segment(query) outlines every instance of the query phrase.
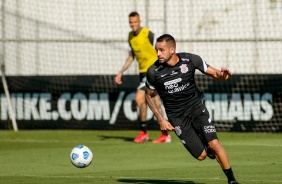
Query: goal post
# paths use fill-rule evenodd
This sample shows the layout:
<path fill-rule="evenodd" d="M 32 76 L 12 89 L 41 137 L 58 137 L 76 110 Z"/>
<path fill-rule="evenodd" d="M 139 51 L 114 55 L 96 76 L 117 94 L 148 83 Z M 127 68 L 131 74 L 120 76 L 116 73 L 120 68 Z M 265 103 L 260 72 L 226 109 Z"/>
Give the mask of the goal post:
<path fill-rule="evenodd" d="M 16 133 L 18 130 L 18 128 L 15 115 L 13 108 L 13 107 L 9 91 L 6 78 L 5 73 L 5 66 L 2 62 L 1 67 L 1 76 L 3 88 L 5 93 L 9 109 L 9 113 L 12 123 L 13 129 Z"/>

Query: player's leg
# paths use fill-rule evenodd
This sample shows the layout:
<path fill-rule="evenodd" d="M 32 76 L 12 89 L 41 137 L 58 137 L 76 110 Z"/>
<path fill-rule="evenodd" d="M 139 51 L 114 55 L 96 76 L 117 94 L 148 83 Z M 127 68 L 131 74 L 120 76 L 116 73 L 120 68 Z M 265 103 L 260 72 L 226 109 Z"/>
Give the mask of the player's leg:
<path fill-rule="evenodd" d="M 139 110 L 139 114 L 140 128 L 140 132 L 138 136 L 134 139 L 134 142 L 140 143 L 145 141 L 149 140 L 149 137 L 147 133 L 147 114 L 147 106 L 145 98 L 145 91 L 140 89 L 139 88 L 136 92 L 135 101 L 137 106 Z"/>
<path fill-rule="evenodd" d="M 204 145 L 203 146 L 202 141 L 198 135 L 193 128 L 191 124 L 191 117 L 189 116 L 184 116 L 180 118 L 175 118 L 169 119 L 170 123 L 174 126 L 174 129 L 175 133 L 181 141 L 183 145 L 190 153 L 193 157 L 201 161 L 202 159 L 203 161 L 206 157 L 206 153 Z"/>
<path fill-rule="evenodd" d="M 238 183 L 235 178 L 229 161 L 227 153 L 224 148 L 221 144 L 219 140 L 218 139 L 214 139 L 214 140 L 208 142 L 208 144 L 211 149 L 215 154 L 217 160 L 228 179 L 228 183 L 231 184 L 238 184 Z"/>
<path fill-rule="evenodd" d="M 212 150 L 216 157 L 216 159 L 220 165 L 223 171 L 226 175 L 229 183 L 237 184 L 237 181 L 236 181 L 231 168 L 227 153 L 224 148 L 221 144 L 218 138 L 216 133 L 216 129 L 213 123 L 205 106 L 201 106 L 201 107 L 197 109 L 194 111 L 192 120 L 196 131 L 200 133 L 200 137 L 204 138 L 204 142 L 207 142 L 210 149 Z"/>
<path fill-rule="evenodd" d="M 146 120 L 147 116 L 147 106 L 145 96 L 145 91 L 143 90 L 137 90 L 136 92 L 135 101 L 140 112 L 138 113 L 140 113 L 139 116 L 141 122 L 145 122 L 146 124 L 147 118 Z"/>
<path fill-rule="evenodd" d="M 154 140 L 152 140 L 152 143 L 170 143 L 171 141 L 171 137 L 168 133 L 168 131 L 162 131 L 160 137 Z M 163 115 L 163 111 L 161 105 L 161 101 L 159 95 L 156 94 L 154 97 L 155 102 L 160 113 Z"/>
<path fill-rule="evenodd" d="M 137 88 L 135 99 L 136 104 L 139 110 L 139 115 L 140 131 L 139 135 L 134 139 L 134 142 L 141 143 L 150 139 L 147 133 L 147 106 L 145 97 L 145 93 L 146 85 L 145 87 L 146 77 L 146 73 L 140 73 L 139 77 L 140 79 L 140 83 L 138 87 Z"/>
<path fill-rule="evenodd" d="M 216 157 L 214 153 L 210 148 L 208 144 L 208 142 L 206 142 L 206 141 L 202 136 L 200 132 L 199 134 L 199 132 L 195 130 L 200 138 L 201 138 L 202 144 L 204 145 L 207 156 L 211 159 L 216 159 Z"/>
<path fill-rule="evenodd" d="M 208 144 L 211 149 L 215 154 L 217 160 L 228 179 L 228 183 L 231 184 L 238 184 L 238 183 L 235 178 L 229 161 L 227 153 L 224 148 L 221 144 L 219 140 L 218 139 L 214 139 L 214 140 L 208 142 Z"/>

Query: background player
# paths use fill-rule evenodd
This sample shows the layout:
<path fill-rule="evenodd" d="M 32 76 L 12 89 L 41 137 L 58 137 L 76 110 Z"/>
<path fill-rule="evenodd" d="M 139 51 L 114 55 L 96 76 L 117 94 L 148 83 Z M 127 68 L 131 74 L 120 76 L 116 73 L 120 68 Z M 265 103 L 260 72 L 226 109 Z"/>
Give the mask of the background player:
<path fill-rule="evenodd" d="M 140 84 L 137 89 L 136 94 L 135 100 L 138 107 L 140 111 L 139 117 L 141 130 L 138 136 L 134 140 L 134 142 L 140 143 L 150 139 L 147 133 L 147 105 L 145 97 L 145 90 L 146 72 L 149 67 L 158 59 L 154 47 L 154 34 L 147 28 L 141 27 L 141 22 L 139 14 L 137 12 L 133 12 L 129 14 L 129 23 L 132 30 L 129 34 L 128 39 L 129 44 L 130 48 L 129 54 L 123 66 L 116 76 L 114 81 L 118 84 L 122 84 L 122 78 L 123 72 L 127 70 L 134 60 L 135 56 L 139 64 L 140 80 Z M 164 130 L 161 135 L 158 139 L 151 141 L 154 143 L 158 143 L 171 142 L 171 138 L 168 134 L 168 132 Z M 154 98 L 159 112 L 162 113 L 160 100 L 157 94 Z"/>
<path fill-rule="evenodd" d="M 226 80 L 230 78 L 232 74 L 227 68 L 222 68 L 218 70 L 207 64 L 197 55 L 189 53 L 175 53 L 176 45 L 175 40 L 171 35 L 165 34 L 158 38 L 155 46 L 157 51 L 158 59 L 147 71 L 146 94 L 147 103 L 155 115 L 160 126 L 161 130 L 165 130 L 167 131 L 174 130 L 176 134 L 180 139 L 186 149 L 190 152 L 192 156 L 199 160 L 204 160 L 208 156 L 213 159 L 213 153 L 228 179 L 228 184 L 238 184 L 233 174 L 229 161 L 228 156 L 223 146 L 221 145 L 217 136 L 215 127 L 203 102 L 203 94 L 198 88 L 195 82 L 194 76 L 196 68 L 207 75 L 219 80 Z M 163 102 L 169 121 L 165 120 L 159 111 L 153 99 L 156 89 Z"/>

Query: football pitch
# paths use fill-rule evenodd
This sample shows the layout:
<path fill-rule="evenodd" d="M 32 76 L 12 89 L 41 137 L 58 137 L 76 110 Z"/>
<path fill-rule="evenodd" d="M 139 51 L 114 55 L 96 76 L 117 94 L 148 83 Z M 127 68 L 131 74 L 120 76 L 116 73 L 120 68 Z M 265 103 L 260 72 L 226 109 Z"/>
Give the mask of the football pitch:
<path fill-rule="evenodd" d="M 177 184 L 227 184 L 226 178 L 216 161 L 208 158 L 203 161 L 197 161 L 188 153 L 173 132 L 170 133 L 172 137 L 172 142 L 165 144 L 153 144 L 149 142 L 138 144 L 132 142 L 133 138 L 137 135 L 138 131 L 120 131 L 48 130 L 41 131 L 35 130 L 20 130 L 19 132 L 7 131 L 0 131 L 0 156 L 1 160 L 0 169 L 0 184 L 84 184 L 88 183 L 95 184 Z M 282 134 L 250 133 L 218 133 L 221 142 L 229 154 L 230 161 L 235 175 L 240 184 L 273 184 L 282 183 Z M 89 167 L 81 169 L 74 167 L 70 161 L 70 153 L 73 147 L 82 143 L 90 148 L 94 155 L 92 163 Z M 150 139 L 156 139 L 159 135 L 159 131 L 149 131 Z"/>

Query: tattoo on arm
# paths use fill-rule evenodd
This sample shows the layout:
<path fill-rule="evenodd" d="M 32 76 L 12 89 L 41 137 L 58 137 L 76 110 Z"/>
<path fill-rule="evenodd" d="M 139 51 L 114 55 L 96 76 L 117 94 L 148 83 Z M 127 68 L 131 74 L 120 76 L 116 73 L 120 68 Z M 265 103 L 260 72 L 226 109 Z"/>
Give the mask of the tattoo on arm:
<path fill-rule="evenodd" d="M 163 119 L 164 119 L 162 113 L 163 112 L 160 112 L 155 100 L 154 95 L 155 97 L 155 90 L 147 88 L 146 89 L 146 99 L 147 103 L 151 110 L 154 114 L 157 119 L 157 121 L 159 121 Z"/>

